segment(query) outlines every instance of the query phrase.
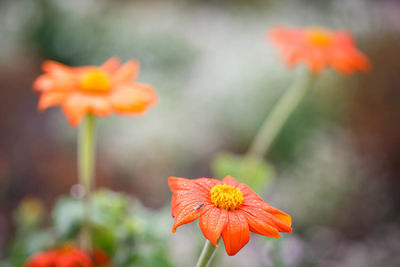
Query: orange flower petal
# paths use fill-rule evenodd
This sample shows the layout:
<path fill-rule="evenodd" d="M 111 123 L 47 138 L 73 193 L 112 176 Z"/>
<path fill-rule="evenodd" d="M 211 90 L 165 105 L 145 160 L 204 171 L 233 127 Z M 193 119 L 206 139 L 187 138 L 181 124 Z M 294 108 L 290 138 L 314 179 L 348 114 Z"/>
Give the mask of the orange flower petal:
<path fill-rule="evenodd" d="M 61 63 L 55 61 L 49 60 L 47 60 L 43 62 L 42 66 L 42 70 L 45 72 L 52 73 L 56 75 L 64 75 L 69 74 L 72 70 L 72 68 Z"/>
<path fill-rule="evenodd" d="M 168 184 L 172 192 L 176 192 L 182 190 L 189 190 L 193 189 L 193 181 L 185 178 L 177 177 L 169 177 L 168 180 Z"/>
<path fill-rule="evenodd" d="M 230 185 L 231 186 L 238 187 L 239 185 L 239 184 L 234 178 L 230 176 L 226 176 L 222 181 L 222 184 Z"/>
<path fill-rule="evenodd" d="M 177 210 L 177 194 L 175 193 L 172 194 L 171 203 L 171 216 L 174 218 L 176 214 Z"/>
<path fill-rule="evenodd" d="M 210 242 L 216 246 L 218 246 L 217 242 L 220 237 L 223 230 L 226 226 L 228 222 L 228 211 L 224 209 L 212 208 L 211 208 L 200 217 L 199 224 L 202 231 L 204 235 Z"/>
<path fill-rule="evenodd" d="M 262 212 L 253 213 L 253 211 L 248 211 L 245 209 L 241 208 L 240 210 L 244 212 L 243 213 L 246 218 L 247 222 L 248 222 L 250 231 L 262 235 L 274 238 L 278 238 L 282 236 L 279 233 L 279 232 L 270 219 L 265 216 L 261 216 L 259 215 L 261 214 L 266 214 Z"/>
<path fill-rule="evenodd" d="M 68 118 L 71 125 L 75 126 L 79 125 L 80 122 L 85 115 L 89 113 L 92 113 L 98 116 L 106 116 L 110 114 L 112 110 L 109 102 L 105 96 L 80 93 L 75 93 L 67 99 L 63 105 L 63 110 L 65 114 Z"/>
<path fill-rule="evenodd" d="M 291 217 L 287 214 L 281 211 L 266 203 L 252 190 L 248 186 L 241 184 L 239 188 L 242 192 L 244 196 L 244 201 L 240 209 L 244 210 L 249 213 L 255 215 L 259 217 L 271 226 L 276 228 L 280 232 L 292 232 L 291 225 Z"/>
<path fill-rule="evenodd" d="M 204 193 L 208 196 L 209 196 L 211 188 L 215 186 L 216 185 L 221 183 L 222 182 L 216 179 L 204 178 L 196 178 L 198 179 L 193 179 L 193 182 L 197 184 L 199 187 L 199 189 L 203 190 L 203 194 Z"/>
<path fill-rule="evenodd" d="M 67 99 L 70 94 L 69 92 L 61 91 L 50 91 L 48 92 L 44 92 L 40 97 L 38 105 L 39 110 L 44 110 L 50 107 L 56 106 L 61 104 Z"/>
<path fill-rule="evenodd" d="M 249 242 L 250 238 L 250 233 L 248 224 L 246 219 L 244 215 L 237 211 L 229 211 L 228 214 L 228 222 L 225 228 L 222 233 L 222 237 L 224 241 L 225 249 L 228 255 L 231 256 L 235 255 L 235 254 Z"/>
<path fill-rule="evenodd" d="M 289 226 L 293 225 L 292 224 L 292 220 L 290 215 L 284 214 L 273 214 L 274 218 L 275 217 Z"/>
<path fill-rule="evenodd" d="M 202 214 L 206 212 L 214 206 L 211 204 L 206 203 L 199 209 L 195 209 L 199 204 L 204 202 L 196 200 L 195 198 L 194 200 L 186 202 L 182 205 L 182 208 L 178 208 L 178 210 L 175 217 L 175 221 L 173 227 L 172 232 L 175 233 L 177 228 L 182 225 L 185 224 L 189 223 L 195 220 L 201 216 Z"/>
<path fill-rule="evenodd" d="M 75 77 L 71 76 L 72 75 L 67 74 L 64 76 L 57 76 L 48 74 L 44 74 L 40 76 L 34 81 L 33 86 L 34 90 L 40 92 L 45 92 L 53 90 L 66 91 L 70 91 L 76 89 L 76 84 Z"/>
<path fill-rule="evenodd" d="M 139 69 L 139 64 L 138 62 L 134 60 L 130 60 L 124 64 L 117 70 L 115 72 L 113 76 L 113 83 L 114 85 L 118 85 L 120 83 L 129 82 L 133 82 L 135 79 L 138 73 Z"/>
<path fill-rule="evenodd" d="M 110 100 L 116 112 L 122 114 L 139 114 L 145 112 L 149 107 L 154 105 L 157 101 L 157 97 L 152 87 L 147 85 L 141 84 L 125 84 L 120 86 L 110 94 Z"/>
<path fill-rule="evenodd" d="M 117 57 L 112 57 L 109 59 L 101 65 L 101 69 L 109 73 L 111 73 L 117 70 L 118 70 L 120 63 L 120 59 Z"/>

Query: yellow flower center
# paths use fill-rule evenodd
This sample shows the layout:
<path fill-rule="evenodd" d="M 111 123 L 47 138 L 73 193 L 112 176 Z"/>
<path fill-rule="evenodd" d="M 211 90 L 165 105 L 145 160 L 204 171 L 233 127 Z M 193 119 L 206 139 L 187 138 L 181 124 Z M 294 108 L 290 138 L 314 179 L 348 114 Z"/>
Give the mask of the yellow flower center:
<path fill-rule="evenodd" d="M 239 188 L 236 188 L 232 186 L 226 185 L 217 185 L 210 189 L 210 199 L 213 204 L 217 207 L 223 209 L 230 210 L 234 210 L 238 208 L 242 203 L 244 199 L 243 195 Z"/>
<path fill-rule="evenodd" d="M 331 32 L 328 31 L 323 29 L 317 28 L 311 28 L 306 31 L 307 37 L 310 43 L 314 45 L 323 46 L 329 45 L 332 41 L 332 36 Z"/>
<path fill-rule="evenodd" d="M 108 74 L 105 72 L 99 69 L 93 69 L 86 72 L 81 79 L 80 84 L 80 86 L 83 90 L 88 91 L 106 92 L 106 91 L 110 90 L 111 84 L 111 80 Z"/>

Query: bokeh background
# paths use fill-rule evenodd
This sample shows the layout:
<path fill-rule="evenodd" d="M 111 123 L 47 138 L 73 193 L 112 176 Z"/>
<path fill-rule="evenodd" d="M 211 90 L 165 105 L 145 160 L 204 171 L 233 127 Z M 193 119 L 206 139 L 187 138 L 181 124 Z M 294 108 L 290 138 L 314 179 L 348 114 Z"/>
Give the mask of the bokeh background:
<path fill-rule="evenodd" d="M 135 58 L 141 62 L 139 80 L 153 85 L 159 96 L 159 104 L 142 117 L 112 117 L 100 120 L 98 138 L 97 187 L 127 193 L 146 215 L 147 221 L 157 221 L 153 234 L 159 237 L 171 259 L 170 266 L 191 266 L 197 257 L 203 241 L 197 224 L 182 226 L 173 236 L 170 232 L 173 221 L 169 214 L 170 192 L 166 181 L 169 176 L 192 177 L 211 177 L 213 160 L 222 151 L 244 153 L 267 113 L 296 76 L 296 69 L 285 68 L 277 51 L 265 37 L 266 30 L 275 25 L 302 26 L 316 25 L 349 30 L 354 34 L 359 48 L 370 57 L 373 67 L 372 72 L 345 77 L 329 69 L 321 75 L 313 89 L 285 126 L 267 157 L 275 171 L 275 177 L 262 195 L 267 202 L 291 214 L 294 221 L 294 233 L 283 236 L 278 252 L 274 243 L 255 235 L 247 246 L 235 257 L 227 257 L 220 248 L 217 266 L 400 266 L 400 260 L 400 122 L 400 2 L 395 0 L 301 0 L 297 1 L 221 0 L 132 1 L 122 0 L 1 0 L 0 8 L 0 258 L 8 258 L 16 235 L 16 209 L 22 200 L 33 197 L 43 203 L 45 224 L 50 225 L 52 221 L 50 213 L 58 198 L 69 194 L 73 185 L 77 183 L 76 162 L 76 129 L 71 128 L 58 107 L 40 114 L 36 108 L 38 97 L 32 90 L 32 81 L 41 73 L 40 66 L 43 60 L 52 59 L 71 65 L 99 64 L 111 56 L 118 56 L 125 60 Z M 150 245 L 143 253 L 153 253 Z"/>

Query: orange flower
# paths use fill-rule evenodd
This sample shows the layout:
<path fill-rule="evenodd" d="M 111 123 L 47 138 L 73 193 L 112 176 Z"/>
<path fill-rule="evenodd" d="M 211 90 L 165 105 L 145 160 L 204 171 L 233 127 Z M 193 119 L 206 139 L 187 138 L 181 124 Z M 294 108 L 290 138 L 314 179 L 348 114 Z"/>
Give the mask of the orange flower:
<path fill-rule="evenodd" d="M 250 238 L 250 231 L 259 234 L 275 238 L 280 238 L 279 232 L 291 232 L 291 217 L 287 214 L 267 204 L 253 191 L 246 184 L 239 184 L 233 177 L 227 176 L 221 181 L 216 179 L 206 178 L 200 178 L 192 180 L 178 177 L 170 177 L 168 181 L 170 189 L 173 192 L 171 204 L 171 213 L 175 220 L 172 231 L 174 234 L 177 227 L 191 222 L 200 217 L 199 224 L 202 231 L 206 239 L 216 246 L 218 246 L 217 241 L 222 236 L 227 254 L 231 256 L 235 255 L 241 248 L 247 244 Z"/>
<path fill-rule="evenodd" d="M 342 30 L 336 31 L 315 27 L 311 27 L 303 29 L 301 28 L 276 27 L 269 32 L 269 36 L 280 49 L 286 62 L 289 66 L 293 66 L 301 62 L 307 63 L 309 67 L 314 73 L 318 73 L 325 67 L 330 66 L 344 74 L 349 74 L 355 71 L 367 71 L 371 68 L 368 58 L 357 49 L 350 33 Z"/>
<path fill-rule="evenodd" d="M 35 254 L 29 258 L 25 266 L 28 267 L 94 267 L 93 263 L 90 257 L 82 250 L 78 248 L 74 247 L 70 245 L 65 245 L 58 249 L 49 250 L 41 252 Z"/>
<path fill-rule="evenodd" d="M 111 58 L 100 66 L 93 66 L 71 67 L 52 61 L 45 61 L 42 66 L 44 73 L 36 79 L 33 86 L 35 90 L 41 93 L 38 105 L 39 110 L 44 110 L 53 106 L 61 105 L 64 112 L 72 126 L 77 126 L 85 115 L 89 113 L 99 116 L 107 116 L 114 112 L 121 114 L 137 115 L 145 112 L 148 108 L 156 103 L 157 97 L 152 87 L 148 85 L 135 82 L 134 80 L 137 75 L 139 68 L 139 64 L 133 60 L 127 62 L 120 67 L 119 58 Z"/>
<path fill-rule="evenodd" d="M 103 251 L 104 250 L 99 249 L 95 249 L 93 252 L 93 259 L 96 265 L 103 266 L 109 266 L 111 263 L 111 259 L 108 254 Z"/>

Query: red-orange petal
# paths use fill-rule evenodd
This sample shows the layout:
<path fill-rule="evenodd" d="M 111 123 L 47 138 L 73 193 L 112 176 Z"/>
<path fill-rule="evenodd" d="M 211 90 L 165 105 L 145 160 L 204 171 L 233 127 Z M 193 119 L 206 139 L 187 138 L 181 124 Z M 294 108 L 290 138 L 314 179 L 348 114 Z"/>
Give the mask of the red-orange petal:
<path fill-rule="evenodd" d="M 106 116 L 110 114 L 112 110 L 111 111 L 111 106 L 108 100 L 105 96 L 99 95 L 93 95 L 81 93 L 78 92 L 73 94 L 64 102 L 63 106 L 63 110 L 69 121 L 72 126 L 77 126 L 85 115 L 89 113 L 92 113 L 98 116 Z"/>
<path fill-rule="evenodd" d="M 270 219 L 266 218 L 266 216 L 259 216 L 260 212 L 256 213 L 251 213 L 244 209 L 240 209 L 248 222 L 250 231 L 258 234 L 274 238 L 278 238 L 281 237 L 278 230 L 277 229 Z"/>
<path fill-rule="evenodd" d="M 140 114 L 146 111 L 150 107 L 156 104 L 157 100 L 157 96 L 154 90 L 151 86 L 143 84 L 132 83 L 128 84 L 129 83 L 118 86 L 111 94 L 110 99 L 111 103 L 114 109 L 117 113 L 124 114 Z"/>
<path fill-rule="evenodd" d="M 215 207 L 210 209 L 201 216 L 199 221 L 199 225 L 204 235 L 210 242 L 216 246 L 218 246 L 217 242 L 220 237 L 222 232 L 226 226 L 228 222 L 228 211 L 224 209 L 220 209 Z"/>
<path fill-rule="evenodd" d="M 195 220 L 211 208 L 214 206 L 211 204 L 206 203 L 199 209 L 195 209 L 197 205 L 204 202 L 197 202 L 195 199 L 194 201 L 185 203 L 186 205 L 178 210 L 176 214 L 172 232 L 175 233 L 177 228 L 182 225 L 185 224 L 189 223 Z"/>
<path fill-rule="evenodd" d="M 290 215 L 286 214 L 280 214 L 276 213 L 272 215 L 289 226 L 293 225 L 292 224 L 292 220 Z"/>
<path fill-rule="evenodd" d="M 172 192 L 176 192 L 180 190 L 189 190 L 193 189 L 193 181 L 189 179 L 178 177 L 174 177 L 172 176 L 168 178 L 168 184 Z"/>
<path fill-rule="evenodd" d="M 239 187 L 244 196 L 244 200 L 242 206 L 239 208 L 245 210 L 251 214 L 256 214 L 259 218 L 263 218 L 267 223 L 276 228 L 280 232 L 292 232 L 291 225 L 291 219 L 290 215 L 286 214 L 285 212 L 281 211 L 266 203 L 251 189 L 247 185 L 241 184 Z"/>
<path fill-rule="evenodd" d="M 222 181 L 222 184 L 230 185 L 231 186 L 238 187 L 239 185 L 239 184 L 234 178 L 230 176 L 226 176 Z"/>
<path fill-rule="evenodd" d="M 250 238 L 250 234 L 249 227 L 247 221 L 245 217 L 241 212 L 237 211 L 228 211 L 228 222 L 225 228 L 222 233 L 222 237 L 224 241 L 225 249 L 228 255 L 231 256 L 235 255 L 242 248 L 249 242 Z"/>
<path fill-rule="evenodd" d="M 111 57 L 105 62 L 101 65 L 101 69 L 109 73 L 115 72 L 114 71 L 118 70 L 120 63 L 120 59 L 117 57 Z"/>
<path fill-rule="evenodd" d="M 128 61 L 124 64 L 118 69 L 114 72 L 112 80 L 114 85 L 118 85 L 119 83 L 132 82 L 134 81 L 138 73 L 140 67 L 138 61 L 134 60 L 129 60 L 131 61 Z"/>
<path fill-rule="evenodd" d="M 60 105 L 67 99 L 70 94 L 70 92 L 60 91 L 49 91 L 41 94 L 40 99 L 39 97 L 38 108 L 40 110 L 44 110 L 50 107 Z"/>

